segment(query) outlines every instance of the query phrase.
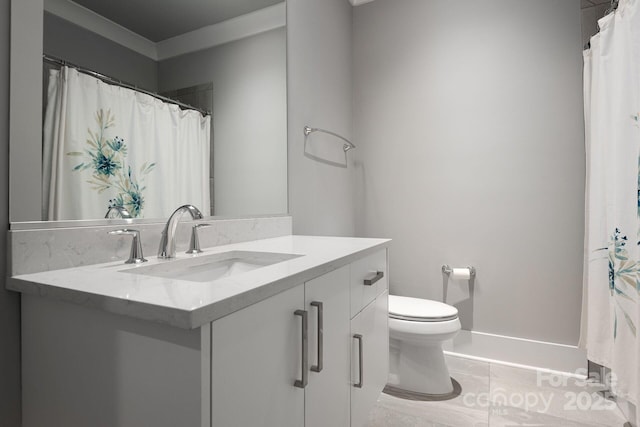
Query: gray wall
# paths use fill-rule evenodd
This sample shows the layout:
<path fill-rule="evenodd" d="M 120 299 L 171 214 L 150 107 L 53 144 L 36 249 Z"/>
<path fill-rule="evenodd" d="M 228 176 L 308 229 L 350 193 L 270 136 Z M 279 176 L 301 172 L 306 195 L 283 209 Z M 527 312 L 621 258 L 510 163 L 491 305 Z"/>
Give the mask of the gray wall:
<path fill-rule="evenodd" d="M 471 300 L 467 281 L 449 281 L 447 302 L 458 305 L 464 329 L 575 345 L 578 341 L 582 278 L 584 194 L 584 162 L 582 105 L 580 0 L 513 1 L 509 0 L 402 0 L 379 0 L 354 9 L 354 119 L 356 154 L 360 162 L 358 181 L 362 187 L 358 211 L 358 235 L 393 237 L 390 253 L 391 293 L 443 300 L 442 264 L 476 267 L 478 271 Z"/>
<path fill-rule="evenodd" d="M 16 427 L 20 425 L 21 413 L 20 362 L 20 317 L 19 294 L 5 290 L 5 278 L 7 274 L 6 254 L 7 236 L 9 217 L 8 189 L 9 185 L 9 132 L 8 128 L 9 120 L 9 54 L 10 32 L 10 0 L 0 0 L 0 245 L 4 249 L 0 251 L 0 399 L 0 425 L 8 427 Z"/>
<path fill-rule="evenodd" d="M 150 91 L 157 91 L 157 63 L 152 59 L 137 53 L 112 41 L 49 13 L 45 12 L 43 21 L 44 29 L 44 52 L 48 54 L 118 79 Z"/>
<path fill-rule="evenodd" d="M 352 9 L 347 0 L 287 0 L 288 126 L 289 212 L 294 218 L 294 234 L 339 235 L 354 235 L 355 229 L 353 175 L 353 164 L 347 169 L 331 166 L 305 157 L 303 127 L 307 125 L 331 130 L 348 138 L 352 138 L 352 88 L 351 27 Z"/>
<path fill-rule="evenodd" d="M 286 59 L 286 32 L 283 27 L 219 46 L 159 62 L 159 88 L 161 92 L 213 82 L 213 161 L 214 209 L 215 215 L 246 215 L 287 213 L 287 174 Z"/>

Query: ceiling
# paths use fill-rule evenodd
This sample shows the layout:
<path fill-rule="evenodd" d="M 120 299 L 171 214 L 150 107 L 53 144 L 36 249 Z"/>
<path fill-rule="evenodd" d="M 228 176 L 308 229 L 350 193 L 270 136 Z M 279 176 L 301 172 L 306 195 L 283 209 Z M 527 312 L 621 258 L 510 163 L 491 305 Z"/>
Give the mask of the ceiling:
<path fill-rule="evenodd" d="M 611 0 L 581 0 L 581 8 L 583 9 L 596 6 L 598 5 L 607 4 L 611 4 Z"/>
<path fill-rule="evenodd" d="M 211 25 L 270 6 L 280 3 L 284 0 L 177 0 L 73 0 L 78 4 L 154 42 L 158 42 L 195 30 Z"/>

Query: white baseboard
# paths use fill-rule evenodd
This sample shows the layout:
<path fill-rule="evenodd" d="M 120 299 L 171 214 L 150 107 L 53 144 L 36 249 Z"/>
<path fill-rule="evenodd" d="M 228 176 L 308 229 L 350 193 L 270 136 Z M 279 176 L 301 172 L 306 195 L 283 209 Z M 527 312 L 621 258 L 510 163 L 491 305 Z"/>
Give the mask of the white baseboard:
<path fill-rule="evenodd" d="M 585 351 L 575 346 L 497 335 L 465 330 L 461 330 L 454 339 L 445 343 L 443 347 L 445 354 L 518 367 L 553 372 L 558 372 L 584 378 L 586 374 L 587 360 Z"/>

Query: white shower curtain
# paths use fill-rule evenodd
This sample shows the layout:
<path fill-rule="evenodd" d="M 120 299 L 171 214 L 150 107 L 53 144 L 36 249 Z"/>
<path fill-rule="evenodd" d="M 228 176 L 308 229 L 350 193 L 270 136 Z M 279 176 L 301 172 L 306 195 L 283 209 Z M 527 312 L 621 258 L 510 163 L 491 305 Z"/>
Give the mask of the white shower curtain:
<path fill-rule="evenodd" d="M 640 341 L 637 336 L 640 325 L 640 220 L 640 17 L 639 0 L 620 0 L 617 11 L 599 20 L 600 32 L 591 39 L 591 47 L 584 52 L 585 129 L 587 154 L 585 268 L 581 345 L 587 349 L 588 359 L 612 369 L 613 376 L 612 387 L 615 394 L 638 406 L 640 378 Z"/>
<path fill-rule="evenodd" d="M 204 117 L 196 110 L 182 110 L 176 105 L 163 102 L 156 98 L 133 90 L 109 84 L 71 68 L 64 68 L 50 71 L 47 108 L 45 114 L 43 149 L 43 217 L 50 220 L 92 219 L 103 218 L 109 206 L 123 206 L 135 217 L 159 218 L 168 216 L 179 205 L 190 203 L 202 209 L 209 208 L 210 116 Z"/>

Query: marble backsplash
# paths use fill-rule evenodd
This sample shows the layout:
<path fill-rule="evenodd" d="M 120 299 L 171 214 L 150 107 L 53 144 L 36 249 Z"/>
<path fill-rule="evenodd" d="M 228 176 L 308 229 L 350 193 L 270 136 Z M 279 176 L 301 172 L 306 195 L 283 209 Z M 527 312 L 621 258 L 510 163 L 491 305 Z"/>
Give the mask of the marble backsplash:
<path fill-rule="evenodd" d="M 10 276 L 40 272 L 120 260 L 124 261 L 128 258 L 132 240 L 131 236 L 119 236 L 109 235 L 108 231 L 127 228 L 140 230 L 143 249 L 145 257 L 156 256 L 164 223 L 137 224 L 125 227 L 121 224 L 105 226 L 10 230 L 8 234 L 8 263 Z M 203 222 L 211 225 L 198 230 L 201 248 L 283 236 L 292 234 L 292 219 L 289 215 L 235 219 L 214 219 Z M 179 223 L 176 234 L 176 251 L 187 251 L 193 222 L 186 220 Z"/>

